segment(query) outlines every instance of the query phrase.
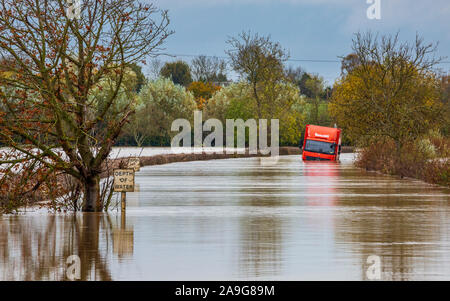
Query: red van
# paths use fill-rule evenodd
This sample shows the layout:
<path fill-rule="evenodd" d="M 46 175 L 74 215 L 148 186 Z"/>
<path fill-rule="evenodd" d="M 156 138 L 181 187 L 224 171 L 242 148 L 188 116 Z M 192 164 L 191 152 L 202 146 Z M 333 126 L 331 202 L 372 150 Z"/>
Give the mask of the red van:
<path fill-rule="evenodd" d="M 302 157 L 304 161 L 338 161 L 341 150 L 341 129 L 333 128 L 311 125 L 307 125 L 303 142 L 303 150 Z"/>

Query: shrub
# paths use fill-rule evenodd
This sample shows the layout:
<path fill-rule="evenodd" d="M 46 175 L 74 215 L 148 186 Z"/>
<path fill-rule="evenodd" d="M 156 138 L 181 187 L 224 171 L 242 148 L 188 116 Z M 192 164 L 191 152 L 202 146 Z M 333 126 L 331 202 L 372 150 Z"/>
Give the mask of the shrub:
<path fill-rule="evenodd" d="M 376 170 L 387 174 L 398 175 L 401 177 L 408 177 L 420 179 L 427 182 L 446 186 L 450 186 L 450 164 L 448 147 L 449 143 L 448 139 L 436 137 L 430 138 L 418 139 L 416 142 L 404 143 L 399 150 L 393 140 L 387 139 L 373 143 L 361 151 L 358 156 L 356 162 L 356 166 L 370 170 Z"/>

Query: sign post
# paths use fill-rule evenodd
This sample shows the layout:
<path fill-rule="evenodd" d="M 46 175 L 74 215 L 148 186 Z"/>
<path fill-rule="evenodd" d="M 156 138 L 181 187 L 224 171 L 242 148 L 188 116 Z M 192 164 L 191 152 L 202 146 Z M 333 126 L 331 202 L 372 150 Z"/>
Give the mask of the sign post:
<path fill-rule="evenodd" d="M 114 172 L 114 181 L 113 185 L 115 193 L 116 192 L 121 192 L 121 211 L 125 213 L 126 207 L 126 192 L 134 192 L 135 180 L 134 169 L 115 169 Z"/>
<path fill-rule="evenodd" d="M 123 192 L 122 190 L 121 195 L 121 211 L 124 212 L 125 212 L 126 208 L 126 192 Z"/>

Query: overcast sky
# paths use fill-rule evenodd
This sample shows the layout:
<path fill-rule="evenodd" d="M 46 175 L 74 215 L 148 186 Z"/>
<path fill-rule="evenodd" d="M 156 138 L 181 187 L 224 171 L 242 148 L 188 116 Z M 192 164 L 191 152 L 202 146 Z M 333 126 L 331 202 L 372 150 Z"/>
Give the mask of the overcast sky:
<path fill-rule="evenodd" d="M 226 43 L 227 38 L 248 30 L 264 35 L 270 35 L 274 41 L 279 41 L 289 52 L 292 60 L 338 60 L 338 56 L 342 56 L 351 52 L 351 41 L 355 32 L 371 30 L 382 33 L 393 33 L 400 31 L 401 40 L 413 40 L 417 31 L 428 42 L 439 42 L 439 55 L 449 57 L 445 61 L 450 61 L 450 0 L 381 0 L 381 20 L 369 20 L 366 14 L 372 0 L 152 0 L 146 0 L 163 9 L 168 9 L 171 20 L 171 27 L 175 32 L 165 43 L 166 52 L 171 54 L 227 56 L 224 51 L 229 47 Z M 340 64 L 333 62 L 303 62 L 289 61 L 288 65 L 305 67 L 306 71 L 321 74 L 330 85 L 340 75 Z M 450 64 L 441 64 L 442 69 L 450 70 Z M 179 57 L 189 62 L 190 57 Z M 162 60 L 174 60 L 166 57 Z"/>

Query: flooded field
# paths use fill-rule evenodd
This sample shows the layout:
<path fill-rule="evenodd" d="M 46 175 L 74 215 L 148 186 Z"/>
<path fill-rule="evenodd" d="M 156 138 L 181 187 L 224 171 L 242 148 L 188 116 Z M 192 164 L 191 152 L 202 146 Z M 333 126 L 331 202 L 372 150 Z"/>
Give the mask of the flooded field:
<path fill-rule="evenodd" d="M 403 180 L 374 173 L 368 173 L 353 167 L 351 154 L 345 154 L 342 163 L 303 163 L 299 156 L 282 157 L 276 165 L 269 164 L 260 158 L 253 158 L 190 162 L 146 167 L 136 174 L 137 192 L 127 194 L 128 204 L 126 218 L 115 210 L 107 214 L 51 214 L 40 211 L 13 216 L 0 216 L 0 280 L 66 280 L 67 257 L 77 254 L 81 261 L 81 279 L 86 280 L 366 280 L 367 258 L 374 254 L 381 259 L 381 280 L 450 280 L 450 190 L 433 186 L 415 180 Z"/>

